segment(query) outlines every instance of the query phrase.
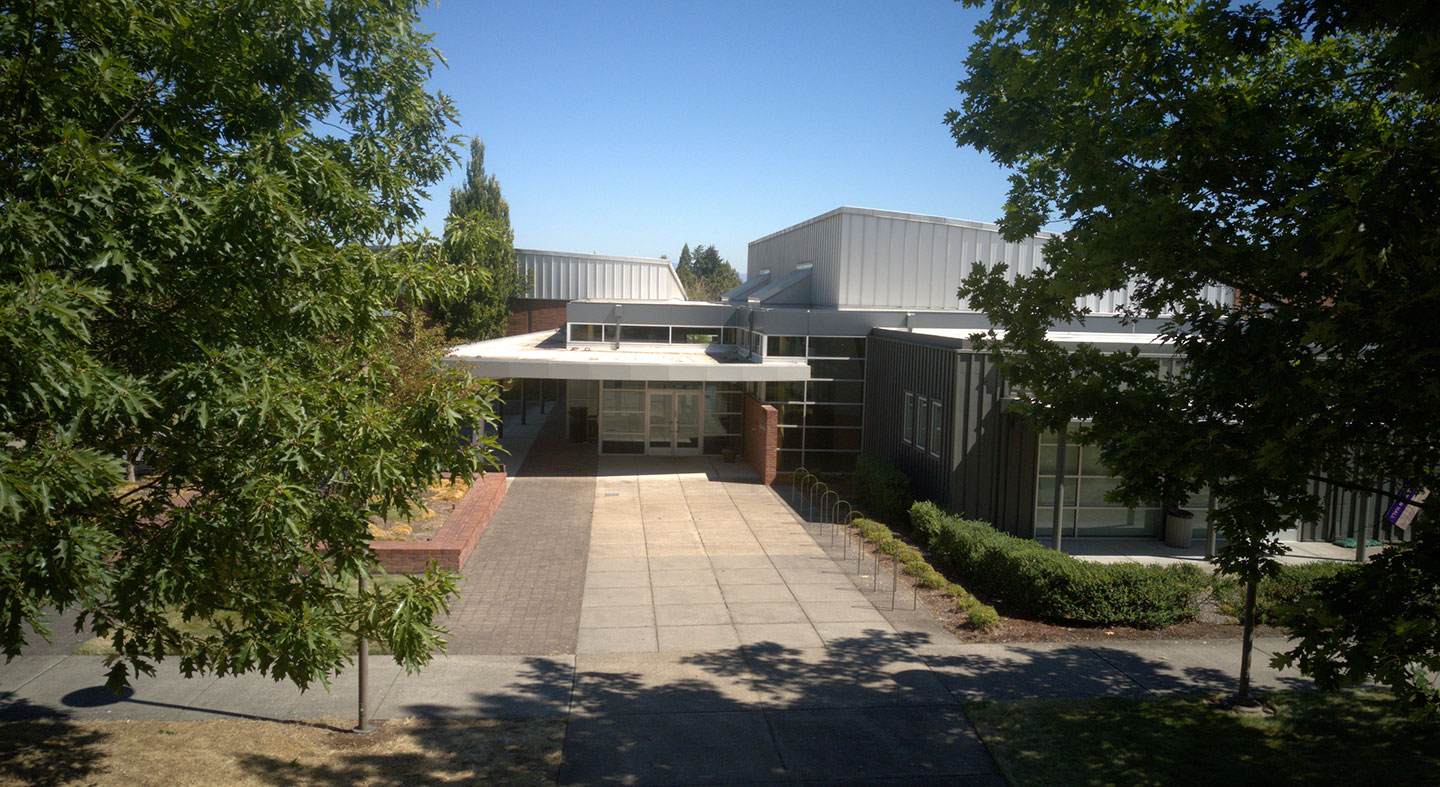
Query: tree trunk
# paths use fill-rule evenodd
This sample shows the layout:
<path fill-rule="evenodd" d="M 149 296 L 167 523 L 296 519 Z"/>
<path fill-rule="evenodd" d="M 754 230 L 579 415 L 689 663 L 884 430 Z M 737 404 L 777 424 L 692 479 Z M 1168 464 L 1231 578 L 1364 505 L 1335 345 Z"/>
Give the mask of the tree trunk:
<path fill-rule="evenodd" d="M 1243 617 L 1242 656 L 1238 691 L 1235 699 L 1238 704 L 1248 704 L 1252 702 L 1250 694 L 1252 650 L 1258 577 L 1252 573 L 1246 579 L 1246 594 Z"/>

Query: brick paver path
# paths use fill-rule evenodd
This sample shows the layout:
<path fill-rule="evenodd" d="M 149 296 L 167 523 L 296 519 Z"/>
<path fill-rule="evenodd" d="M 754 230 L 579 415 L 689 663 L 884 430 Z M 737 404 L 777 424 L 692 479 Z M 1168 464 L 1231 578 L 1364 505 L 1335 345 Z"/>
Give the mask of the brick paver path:
<path fill-rule="evenodd" d="M 453 632 L 446 652 L 458 655 L 539 655 L 575 653 L 590 536 L 597 459 L 594 445 L 577 445 L 565 440 L 563 411 L 553 412 L 507 491 L 506 496 L 463 569 L 460 596 L 444 624 Z"/>

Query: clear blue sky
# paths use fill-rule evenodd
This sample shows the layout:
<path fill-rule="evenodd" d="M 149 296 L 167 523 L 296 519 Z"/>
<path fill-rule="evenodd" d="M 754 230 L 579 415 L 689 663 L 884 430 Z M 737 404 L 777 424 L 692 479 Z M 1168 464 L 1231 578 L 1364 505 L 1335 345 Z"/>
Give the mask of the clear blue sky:
<path fill-rule="evenodd" d="M 440 1 L 423 16 L 449 66 L 436 72 L 431 85 L 453 97 L 462 116 L 458 132 L 484 139 L 487 171 L 497 175 L 509 204 L 517 247 L 677 258 L 683 244 L 713 244 L 744 275 L 747 242 L 844 204 L 990 221 L 999 217 L 1006 189 L 1004 173 L 980 153 L 956 147 L 941 119 L 960 99 L 954 90 L 979 12 L 945 0 L 901 0 L 897 2 L 713 2 L 585 3 Z M 448 190 L 461 179 L 459 167 L 434 191 L 424 224 L 438 233 L 448 210 Z"/>

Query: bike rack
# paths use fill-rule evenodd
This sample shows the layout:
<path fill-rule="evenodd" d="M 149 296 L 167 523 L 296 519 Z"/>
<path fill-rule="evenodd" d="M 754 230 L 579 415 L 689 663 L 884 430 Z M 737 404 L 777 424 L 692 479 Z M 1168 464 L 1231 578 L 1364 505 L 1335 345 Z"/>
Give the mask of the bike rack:
<path fill-rule="evenodd" d="M 807 521 L 813 520 L 816 510 L 816 500 L 817 496 L 823 498 L 824 493 L 830 491 L 828 485 L 823 482 L 818 481 L 810 487 L 807 502 L 807 508 L 806 517 Z"/>
<path fill-rule="evenodd" d="M 854 518 L 855 510 L 853 506 L 847 501 L 843 500 L 838 500 L 835 506 L 836 514 L 834 522 L 831 527 L 831 546 L 833 547 L 835 532 L 838 527 L 841 520 L 838 515 L 839 507 L 843 504 L 847 511 L 846 518 L 842 521 L 849 522 Z"/>

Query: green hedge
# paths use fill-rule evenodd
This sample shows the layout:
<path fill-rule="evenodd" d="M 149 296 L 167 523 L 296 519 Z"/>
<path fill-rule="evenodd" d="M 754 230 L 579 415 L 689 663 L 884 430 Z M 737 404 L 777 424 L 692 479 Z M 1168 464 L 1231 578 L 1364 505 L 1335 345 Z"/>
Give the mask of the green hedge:
<path fill-rule="evenodd" d="M 1316 581 L 1354 568 L 1356 564 L 1339 562 L 1324 562 L 1293 565 L 1280 565 L 1276 576 L 1263 578 L 1257 586 L 1256 603 L 1256 621 L 1268 625 L 1282 625 L 1284 608 L 1295 605 L 1299 600 L 1311 594 L 1313 585 Z M 1215 581 L 1215 597 L 1220 610 L 1238 620 L 1243 620 L 1244 584 L 1236 578 L 1216 576 Z"/>
<path fill-rule="evenodd" d="M 947 514 L 928 502 L 917 502 L 909 510 L 912 526 L 926 537 L 932 561 L 961 580 L 968 587 L 989 596 L 1018 615 L 1049 621 L 1158 628 L 1194 619 L 1199 596 L 1208 579 L 1195 565 L 1147 566 L 1132 564 L 1102 564 L 1083 561 L 1047 548 L 1034 541 L 1003 534 L 986 523 L 961 519 Z"/>
<path fill-rule="evenodd" d="M 892 526 L 901 526 L 907 521 L 906 512 L 914 501 L 910 486 L 910 479 L 886 460 L 875 455 L 861 454 L 856 461 L 855 481 L 857 502 L 861 511 L 871 518 Z"/>
<path fill-rule="evenodd" d="M 960 585 L 952 583 L 925 560 L 924 555 L 895 537 L 889 527 L 880 522 L 864 518 L 857 518 L 851 523 L 861 537 L 875 544 L 876 551 L 889 556 L 904 567 L 903 572 L 915 578 L 916 584 L 931 589 L 943 589 L 954 601 L 958 610 L 970 612 L 970 623 L 974 628 L 985 629 L 998 623 L 998 615 L 993 608 L 982 604 Z"/>

